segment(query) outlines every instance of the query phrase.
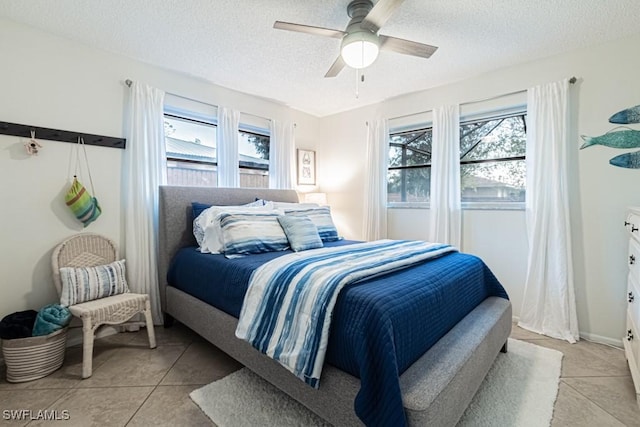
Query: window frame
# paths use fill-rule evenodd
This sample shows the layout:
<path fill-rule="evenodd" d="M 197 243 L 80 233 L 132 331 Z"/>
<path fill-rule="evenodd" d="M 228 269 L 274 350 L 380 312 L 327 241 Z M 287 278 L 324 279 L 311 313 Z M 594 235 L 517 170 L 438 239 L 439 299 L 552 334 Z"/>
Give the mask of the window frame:
<path fill-rule="evenodd" d="M 271 143 L 271 136 L 269 131 L 267 130 L 251 126 L 245 125 L 240 124 L 238 131 L 239 134 L 242 133 L 269 138 L 269 146 Z M 262 170 L 268 172 L 270 171 L 270 159 L 267 159 L 269 162 L 265 170 L 257 165 L 252 167 L 246 163 L 243 165 L 243 162 L 239 160 L 239 169 L 253 169 Z"/>
<path fill-rule="evenodd" d="M 388 148 L 390 149 L 393 145 L 390 141 L 392 135 L 398 135 L 410 133 L 414 133 L 432 131 L 432 125 L 430 122 L 429 124 L 412 127 L 404 127 L 401 129 L 395 129 L 389 132 L 389 138 Z M 428 207 L 430 202 L 411 202 L 401 201 L 399 202 L 388 202 L 387 207 Z M 387 177 L 389 171 L 394 170 L 401 170 L 399 171 L 415 169 L 431 169 L 432 166 L 430 162 L 428 164 L 397 166 L 387 166 Z"/>
<path fill-rule="evenodd" d="M 173 112 L 169 113 L 165 111 L 162 117 L 168 117 L 172 119 L 180 120 L 207 126 L 213 127 L 217 133 L 217 121 L 212 120 L 210 121 L 206 121 L 202 119 L 191 117 L 180 116 Z M 215 166 L 217 167 L 217 160 L 212 162 L 206 161 L 197 160 L 181 159 L 170 157 L 165 153 L 166 160 L 176 161 L 180 162 L 197 164 Z M 217 139 L 215 148 L 217 149 Z"/>
<path fill-rule="evenodd" d="M 523 116 L 527 117 L 527 109 L 526 105 L 515 105 L 511 107 L 474 114 L 468 114 L 460 117 L 460 126 L 471 123 L 482 121 L 494 120 L 512 117 Z M 461 201 L 461 208 L 464 210 L 489 210 L 518 211 L 525 210 L 525 202 L 494 201 L 477 202 Z M 391 136 L 399 134 L 431 129 L 433 128 L 433 122 L 429 121 L 416 124 L 389 129 L 388 148 L 391 148 Z M 387 208 L 392 209 L 430 209 L 430 202 L 387 202 Z M 526 155 L 506 158 L 490 159 L 484 159 L 460 161 L 460 166 L 467 164 L 477 164 L 493 162 L 522 160 L 526 162 Z M 427 166 L 417 166 L 391 167 L 387 166 L 387 173 L 391 170 L 427 167 L 431 168 L 431 165 Z M 525 118 L 525 134 L 526 136 L 527 123 Z"/>
<path fill-rule="evenodd" d="M 165 105 L 163 111 L 163 117 L 169 119 L 177 121 L 182 121 L 211 128 L 216 135 L 218 125 L 216 117 L 203 114 L 187 109 L 177 108 Z M 172 161 L 175 164 L 186 164 L 197 165 L 204 169 L 213 167 L 217 176 L 217 156 L 214 161 L 186 159 L 175 157 L 165 153 L 166 169 L 168 170 Z M 271 164 L 269 158 L 266 167 L 258 163 L 248 162 L 238 159 L 238 165 L 241 175 L 245 170 L 245 174 L 251 175 L 253 170 L 257 174 L 264 176 L 268 181 L 268 176 Z M 268 138 L 270 149 L 271 139 L 270 130 L 244 123 L 240 123 L 237 130 L 239 139 L 243 133 Z M 218 142 L 216 137 L 216 144 L 215 149 L 217 150 Z M 211 187 L 208 185 L 199 185 L 202 187 Z"/>
<path fill-rule="evenodd" d="M 207 188 L 215 188 L 217 185 L 217 158 L 212 161 L 189 159 L 185 159 L 172 156 L 165 152 L 165 168 L 167 176 L 167 183 L 171 185 L 186 185 Z M 188 109 L 176 108 L 165 104 L 163 111 L 163 118 L 200 126 L 204 128 L 208 131 L 212 131 L 214 136 L 217 135 L 217 121 L 215 117 L 207 115 Z M 198 171 L 205 176 L 200 175 L 199 185 L 194 185 L 178 180 L 169 182 L 170 175 L 175 174 L 170 169 L 181 170 L 190 170 L 192 174 Z M 206 182 L 206 173 L 212 173 L 213 177 L 211 182 Z M 216 136 L 215 141 L 215 147 L 211 147 L 217 149 L 218 142 Z M 167 140 L 166 142 L 167 135 L 165 134 L 164 144 L 166 149 Z M 215 183 L 215 186 L 210 184 Z"/>
<path fill-rule="evenodd" d="M 525 137 L 526 139 L 527 121 L 526 123 L 527 110 L 526 105 L 519 105 L 509 108 L 494 110 L 479 114 L 473 114 L 461 116 L 460 121 L 460 126 L 471 123 L 484 121 L 504 119 L 513 117 L 524 116 L 525 120 L 524 124 L 525 128 Z M 495 201 L 474 202 L 466 201 L 461 201 L 461 206 L 463 210 L 502 210 L 506 211 L 513 210 L 525 210 L 525 202 Z M 467 164 L 476 164 L 496 162 L 521 160 L 526 162 L 526 155 L 505 158 L 470 160 L 463 161 L 461 156 L 460 166 Z"/>

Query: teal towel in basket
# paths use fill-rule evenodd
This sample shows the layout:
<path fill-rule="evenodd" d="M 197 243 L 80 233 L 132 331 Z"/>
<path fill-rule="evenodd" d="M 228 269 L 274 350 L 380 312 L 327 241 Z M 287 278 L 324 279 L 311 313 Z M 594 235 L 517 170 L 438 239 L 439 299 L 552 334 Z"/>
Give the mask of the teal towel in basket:
<path fill-rule="evenodd" d="M 68 325 L 70 322 L 72 316 L 69 309 L 58 304 L 51 304 L 42 308 L 37 314 L 33 329 L 32 336 L 39 336 L 48 335 Z"/>

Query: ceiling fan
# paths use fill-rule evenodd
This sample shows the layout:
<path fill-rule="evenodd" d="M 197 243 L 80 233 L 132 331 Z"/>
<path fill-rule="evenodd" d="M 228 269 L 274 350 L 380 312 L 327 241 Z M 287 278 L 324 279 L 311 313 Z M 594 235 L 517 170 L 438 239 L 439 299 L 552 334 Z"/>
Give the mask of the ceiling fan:
<path fill-rule="evenodd" d="M 352 0 L 347 7 L 347 13 L 351 19 L 345 31 L 279 21 L 274 22 L 274 28 L 334 38 L 342 40 L 340 54 L 324 77 L 335 77 L 346 65 L 357 69 L 366 67 L 372 64 L 377 57 L 379 50 L 390 51 L 425 58 L 429 58 L 438 48 L 434 46 L 398 38 L 378 34 L 379 30 L 391 16 L 397 7 L 401 5 L 404 0 L 378 0 L 375 5 L 369 0 Z"/>

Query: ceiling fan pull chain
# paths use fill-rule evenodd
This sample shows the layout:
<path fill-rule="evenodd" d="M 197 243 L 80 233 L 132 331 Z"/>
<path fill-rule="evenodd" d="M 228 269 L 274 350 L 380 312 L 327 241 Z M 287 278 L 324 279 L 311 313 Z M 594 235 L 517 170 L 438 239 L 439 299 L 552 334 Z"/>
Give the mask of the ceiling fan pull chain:
<path fill-rule="evenodd" d="M 360 73 L 360 69 L 356 69 L 356 92 L 355 90 L 356 99 L 360 98 L 359 97 L 359 89 Z"/>

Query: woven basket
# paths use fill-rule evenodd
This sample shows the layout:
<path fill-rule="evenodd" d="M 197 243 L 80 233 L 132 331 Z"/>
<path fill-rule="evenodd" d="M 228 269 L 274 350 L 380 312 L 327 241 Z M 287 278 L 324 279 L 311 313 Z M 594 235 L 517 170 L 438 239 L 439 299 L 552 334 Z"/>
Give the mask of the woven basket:
<path fill-rule="evenodd" d="M 46 376 L 60 368 L 64 361 L 67 333 L 67 327 L 45 336 L 30 337 L 20 339 L 2 340 L 2 351 L 6 366 L 6 381 L 13 383 L 24 382 L 38 379 Z"/>

